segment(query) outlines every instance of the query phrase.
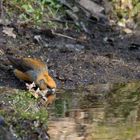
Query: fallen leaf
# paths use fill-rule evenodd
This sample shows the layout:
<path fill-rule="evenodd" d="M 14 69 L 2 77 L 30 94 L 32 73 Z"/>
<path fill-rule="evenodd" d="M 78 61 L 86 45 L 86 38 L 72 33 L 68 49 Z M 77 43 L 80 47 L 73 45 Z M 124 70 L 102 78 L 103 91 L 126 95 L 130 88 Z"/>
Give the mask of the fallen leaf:
<path fill-rule="evenodd" d="M 16 36 L 13 32 L 13 28 L 5 27 L 3 27 L 3 31 L 1 31 L 7 35 L 7 36 L 11 37 L 16 38 Z"/>
<path fill-rule="evenodd" d="M 4 53 L 1 49 L 0 52 L 0 56 L 4 55 Z"/>
<path fill-rule="evenodd" d="M 134 33 L 133 32 L 131 29 L 127 28 L 126 28 L 122 30 L 124 31 L 124 32 L 128 34 Z"/>

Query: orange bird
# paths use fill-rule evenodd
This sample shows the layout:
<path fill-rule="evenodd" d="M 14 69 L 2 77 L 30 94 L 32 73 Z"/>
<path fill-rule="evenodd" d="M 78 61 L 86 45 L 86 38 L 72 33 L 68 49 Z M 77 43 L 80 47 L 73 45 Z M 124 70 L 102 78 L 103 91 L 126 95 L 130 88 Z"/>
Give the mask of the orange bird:
<path fill-rule="evenodd" d="M 7 56 L 7 57 L 15 69 L 14 68 L 14 73 L 17 78 L 23 81 L 28 81 L 33 83 L 31 84 L 26 84 L 26 85 L 30 92 L 31 90 L 32 92 L 32 88 L 36 86 L 39 88 L 36 90 L 36 94 L 34 96 L 38 95 L 37 94 L 37 93 L 42 94 L 42 96 L 46 99 L 45 95 L 48 93 L 52 94 L 54 93 L 56 88 L 56 84 L 52 77 L 49 75 L 47 65 L 45 63 L 38 59 L 28 58 L 18 58 L 11 56 Z M 50 97 L 51 99 L 53 98 L 51 97 Z M 50 102 L 52 102 L 51 100 Z M 49 100 L 49 97 L 48 98 Z"/>

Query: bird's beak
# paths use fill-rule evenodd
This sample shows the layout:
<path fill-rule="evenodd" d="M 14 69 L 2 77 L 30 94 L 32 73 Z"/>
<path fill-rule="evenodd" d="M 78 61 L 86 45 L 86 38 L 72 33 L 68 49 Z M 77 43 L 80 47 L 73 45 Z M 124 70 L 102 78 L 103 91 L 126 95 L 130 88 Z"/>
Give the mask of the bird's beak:
<path fill-rule="evenodd" d="M 55 88 L 51 89 L 48 89 L 48 93 L 50 94 L 54 94 L 56 90 Z"/>

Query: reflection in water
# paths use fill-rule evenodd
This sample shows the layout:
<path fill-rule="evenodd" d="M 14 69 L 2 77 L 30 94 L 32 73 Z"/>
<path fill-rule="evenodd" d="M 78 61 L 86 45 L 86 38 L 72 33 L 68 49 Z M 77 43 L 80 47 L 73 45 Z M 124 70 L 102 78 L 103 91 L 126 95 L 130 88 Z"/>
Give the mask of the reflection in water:
<path fill-rule="evenodd" d="M 135 82 L 137 83 L 114 84 L 90 85 L 88 87 L 82 88 L 78 90 L 72 91 L 61 91 L 60 90 L 61 94 L 57 94 L 58 98 L 54 104 L 49 110 L 50 114 L 49 125 L 49 132 L 52 140 L 139 140 L 140 138 L 140 82 Z"/>

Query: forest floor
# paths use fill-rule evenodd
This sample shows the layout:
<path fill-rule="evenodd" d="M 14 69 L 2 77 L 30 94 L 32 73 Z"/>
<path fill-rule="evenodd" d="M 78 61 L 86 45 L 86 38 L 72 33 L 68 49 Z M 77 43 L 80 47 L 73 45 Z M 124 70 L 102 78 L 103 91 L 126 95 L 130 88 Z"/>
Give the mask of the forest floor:
<path fill-rule="evenodd" d="M 1 50 L 0 59 L 1 63 L 0 72 L 0 84 L 4 86 L 10 86 L 19 87 L 19 82 L 17 81 L 12 73 L 6 70 L 3 70 L 4 67 L 8 65 L 8 61 L 4 52 L 2 48 L 7 49 L 8 54 L 16 55 L 22 57 L 34 57 L 39 58 L 46 62 L 48 66 L 50 72 L 57 82 L 58 88 L 73 89 L 77 87 L 92 84 L 114 82 L 112 83 L 124 82 L 135 81 L 140 79 L 140 46 L 139 33 L 135 34 L 124 34 L 119 31 L 115 31 L 112 27 L 107 26 L 103 26 L 97 23 L 92 28 L 92 36 L 80 32 L 72 31 L 71 30 L 58 32 L 60 33 L 73 38 L 71 39 L 59 36 L 49 36 L 47 31 L 43 31 L 41 34 L 41 31 L 35 31 L 28 29 L 20 29 L 16 28 L 14 32 L 16 34 L 16 38 L 9 37 L 3 33 L 3 26 L 0 26 L 0 52 Z M 41 35 L 40 41 L 38 42 L 34 39 L 37 35 Z"/>

